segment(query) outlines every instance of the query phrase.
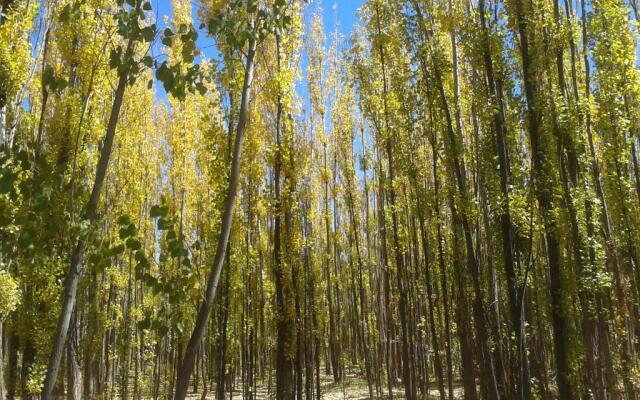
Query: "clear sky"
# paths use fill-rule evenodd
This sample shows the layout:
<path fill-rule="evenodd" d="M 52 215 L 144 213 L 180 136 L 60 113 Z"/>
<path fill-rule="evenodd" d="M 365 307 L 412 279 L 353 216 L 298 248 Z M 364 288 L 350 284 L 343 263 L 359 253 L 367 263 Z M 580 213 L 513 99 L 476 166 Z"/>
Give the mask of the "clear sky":
<path fill-rule="evenodd" d="M 358 21 L 357 10 L 365 0 L 310 0 L 305 12 L 305 29 L 310 21 L 309 16 L 320 4 L 324 11 L 325 32 L 328 39 L 329 39 L 336 23 L 340 32 L 348 39 L 353 26 Z M 154 10 L 158 14 L 158 19 L 157 23 L 159 30 L 163 30 L 165 17 L 171 18 L 172 12 L 170 0 L 153 0 Z M 207 58 L 216 58 L 217 56 L 215 47 L 211 39 L 207 37 L 206 31 L 200 30 L 197 44 L 199 49 Z M 166 100 L 166 94 L 161 83 L 156 82 L 155 87 L 159 99 Z M 306 100 L 307 95 L 306 90 L 306 84 L 301 81 L 297 88 L 300 95 Z M 196 17 L 198 2 L 192 0 L 194 12 L 194 23 L 197 28 L 200 24 Z M 303 54 L 302 65 L 303 71 L 306 70 L 306 58 Z"/>

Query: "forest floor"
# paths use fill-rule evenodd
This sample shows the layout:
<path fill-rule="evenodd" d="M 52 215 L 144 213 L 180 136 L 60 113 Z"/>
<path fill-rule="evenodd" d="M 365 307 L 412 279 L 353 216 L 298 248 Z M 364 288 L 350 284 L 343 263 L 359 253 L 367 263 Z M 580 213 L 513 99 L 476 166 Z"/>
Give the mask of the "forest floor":
<path fill-rule="evenodd" d="M 347 373 L 342 382 L 338 383 L 334 383 L 331 377 L 326 375 L 321 375 L 321 388 L 323 400 L 341 400 L 345 399 L 356 400 L 366 400 L 370 399 L 367 382 L 363 377 L 353 373 Z M 266 385 L 258 385 L 257 390 L 256 400 L 267 400 L 274 397 L 274 393 L 270 393 L 269 387 Z M 434 400 L 439 399 L 439 395 L 436 385 L 432 382 L 430 387 L 428 400 Z M 401 385 L 394 387 L 393 393 L 394 399 L 404 399 L 404 391 Z M 463 389 L 459 384 L 454 386 L 454 399 L 463 399 Z M 233 392 L 233 399 L 242 399 L 241 385 L 237 385 L 239 390 Z M 202 395 L 194 394 L 188 397 L 189 400 L 200 400 Z M 385 386 L 382 396 L 376 398 L 385 399 L 389 397 Z M 215 393 L 210 393 L 205 399 L 215 399 Z"/>
<path fill-rule="evenodd" d="M 328 377 L 321 383 L 322 389 L 322 399 L 327 400 L 340 400 L 344 399 L 363 400 L 371 399 L 368 388 L 367 381 L 360 376 L 353 374 L 347 374 L 346 378 L 340 383 L 335 383 Z M 404 392 L 400 382 L 397 383 L 400 385 L 393 388 L 393 399 L 404 399 Z M 434 383 L 431 383 L 430 387 L 428 400 L 434 400 L 439 399 L 439 393 Z M 463 399 L 462 392 L 462 388 L 454 389 L 454 399 Z M 388 399 L 388 392 L 385 385 L 380 397 L 373 397 L 377 399 Z"/>

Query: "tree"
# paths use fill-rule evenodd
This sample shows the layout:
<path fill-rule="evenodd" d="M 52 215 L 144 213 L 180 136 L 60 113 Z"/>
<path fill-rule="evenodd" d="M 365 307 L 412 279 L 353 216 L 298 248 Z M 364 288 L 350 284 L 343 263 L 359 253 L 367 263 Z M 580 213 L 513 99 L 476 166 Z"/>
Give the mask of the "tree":
<path fill-rule="evenodd" d="M 636 398 L 639 269 L 640 185 L 637 51 L 633 36 L 638 4 L 609 0 L 580 1 L 530 0 L 467 3 L 451 0 L 364 0 L 348 36 L 338 21 L 326 28 L 322 8 L 293 0 L 173 1 L 170 14 L 153 16 L 150 2 L 62 0 L 37 6 L 27 1 L 0 1 L 0 398 L 130 398 L 243 397 L 317 400 L 322 397 L 456 398 L 460 390 L 466 399 Z"/>
<path fill-rule="evenodd" d="M 95 178 L 89 199 L 86 205 L 83 218 L 89 224 L 98 218 L 98 205 L 110 158 L 120 111 L 127 85 L 135 81 L 135 74 L 139 72 L 139 64 L 134 58 L 136 41 L 151 41 L 154 35 L 153 28 L 140 26 L 138 20 L 143 8 L 148 8 L 147 3 L 142 1 L 137 1 L 131 13 L 123 10 L 118 16 L 119 20 L 119 34 L 128 40 L 125 49 L 120 48 L 118 53 L 112 53 L 111 65 L 118 69 L 118 83 L 115 91 L 113 103 L 99 159 L 97 164 Z M 43 392 L 42 398 L 48 400 L 52 395 L 72 314 L 76 301 L 76 296 L 83 258 L 87 246 L 86 231 L 78 238 L 72 254 L 70 266 L 65 279 L 65 287 L 63 296 L 62 307 L 56 330 L 56 337 L 49 364 Z"/>

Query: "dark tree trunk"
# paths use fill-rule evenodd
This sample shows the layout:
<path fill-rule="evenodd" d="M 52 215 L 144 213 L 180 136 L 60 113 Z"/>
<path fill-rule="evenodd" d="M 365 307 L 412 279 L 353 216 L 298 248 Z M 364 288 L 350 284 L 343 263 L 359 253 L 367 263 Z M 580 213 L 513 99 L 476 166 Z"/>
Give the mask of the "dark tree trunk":
<path fill-rule="evenodd" d="M 569 347 L 569 324 L 566 313 L 563 307 L 563 294 L 566 288 L 563 282 L 561 252 L 557 226 L 553 216 L 554 205 L 552 199 L 552 192 L 554 185 L 555 175 L 552 167 L 547 160 L 547 154 L 549 150 L 546 145 L 547 140 L 541 130 L 541 121 L 540 106 L 537 99 L 538 93 L 536 72 L 533 59 L 529 45 L 529 38 L 528 17 L 522 0 L 515 0 L 515 16 L 518 30 L 524 86 L 524 92 L 527 104 L 527 118 L 532 157 L 534 176 L 534 191 L 542 216 L 545 231 L 550 282 L 555 363 L 556 364 L 558 391 L 560 396 L 563 400 L 573 400 L 575 396 L 575 389 L 570 381 L 571 369 L 568 351 Z"/>
<path fill-rule="evenodd" d="M 493 62 L 491 55 L 489 30 L 485 12 L 485 0 L 479 0 L 478 6 L 482 33 L 484 63 L 489 92 L 497 106 L 493 116 L 493 121 L 495 132 L 496 148 L 500 169 L 500 188 L 502 196 L 500 223 L 502 238 L 502 249 L 503 259 L 507 281 L 507 291 L 511 313 L 513 330 L 517 344 L 517 378 L 516 382 L 518 397 L 523 400 L 531 399 L 531 389 L 527 353 L 526 337 L 523 330 L 524 326 L 524 315 L 518 295 L 518 286 L 514 263 L 514 250 L 512 238 L 510 209 L 509 204 L 509 166 L 507 146 L 506 129 L 502 83 L 500 79 L 495 80 Z"/>

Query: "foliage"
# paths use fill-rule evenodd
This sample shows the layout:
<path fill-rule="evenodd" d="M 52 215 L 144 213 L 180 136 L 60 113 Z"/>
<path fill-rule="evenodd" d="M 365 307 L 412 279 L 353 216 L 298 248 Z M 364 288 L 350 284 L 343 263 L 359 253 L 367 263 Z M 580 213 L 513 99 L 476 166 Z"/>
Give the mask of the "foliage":
<path fill-rule="evenodd" d="M 0 304 L 0 322 L 6 319 L 12 311 L 14 311 L 20 300 L 20 292 L 18 282 L 10 275 L 5 271 L 0 271 L 0 290 L 3 294 L 1 303 Z"/>
<path fill-rule="evenodd" d="M 364 0 L 351 34 L 343 37 L 339 24 L 327 30 L 321 6 L 292 0 L 171 1 L 172 16 L 156 16 L 150 0 L 64 0 L 38 3 L 16 0 L 3 2 L 0 29 L 0 317 L 4 331 L 0 341 L 0 373 L 15 397 L 38 396 L 47 370 L 67 283 L 77 278 L 78 288 L 63 351 L 65 362 L 53 386 L 70 388 L 74 376 L 81 377 L 82 398 L 157 398 L 173 396 L 188 351 L 195 351 L 191 381 L 198 394 L 242 389 L 243 399 L 265 389 L 273 398 L 319 398 L 325 373 L 336 385 L 362 378 L 370 398 L 392 397 L 422 398 L 435 389 L 443 400 L 459 381 L 467 399 L 636 398 L 639 391 L 637 326 L 640 298 L 640 97 L 635 4 L 618 0 L 567 1 L 521 0 L 463 2 L 440 0 Z M 220 247 L 229 192 L 238 185 L 220 276 L 212 268 Z M 108 147 L 106 169 L 96 168 Z M 100 170 L 105 174 L 93 203 Z M 232 165 L 239 165 L 239 179 L 235 183 Z M 205 339 L 192 344 L 194 330 Z M 113 146 L 104 138 L 113 127 Z M 155 92 L 160 83 L 168 96 Z"/>

